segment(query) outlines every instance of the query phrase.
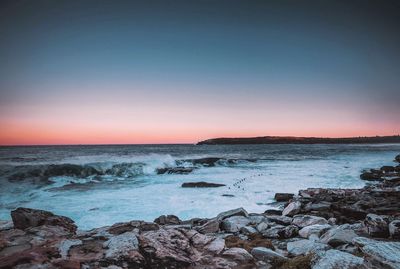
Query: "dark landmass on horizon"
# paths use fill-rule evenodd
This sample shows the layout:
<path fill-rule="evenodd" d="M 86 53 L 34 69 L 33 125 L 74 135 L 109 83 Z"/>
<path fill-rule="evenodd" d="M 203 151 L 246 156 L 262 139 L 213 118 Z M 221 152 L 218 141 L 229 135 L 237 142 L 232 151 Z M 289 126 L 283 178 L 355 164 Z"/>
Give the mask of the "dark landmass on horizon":
<path fill-rule="evenodd" d="M 260 137 L 238 138 L 217 138 L 204 140 L 197 143 L 197 145 L 222 145 L 226 144 L 230 145 L 235 144 L 366 144 L 389 143 L 400 143 L 400 135 L 396 135 L 392 136 L 385 136 L 363 137 L 334 138 L 310 137 L 301 137 L 279 136 L 266 136 Z"/>

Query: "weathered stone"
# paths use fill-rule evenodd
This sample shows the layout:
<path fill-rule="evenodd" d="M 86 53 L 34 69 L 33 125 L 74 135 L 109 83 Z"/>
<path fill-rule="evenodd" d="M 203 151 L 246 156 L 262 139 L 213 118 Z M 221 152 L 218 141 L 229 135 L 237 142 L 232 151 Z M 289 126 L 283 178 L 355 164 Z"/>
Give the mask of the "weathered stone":
<path fill-rule="evenodd" d="M 251 254 L 252 256 L 258 260 L 261 260 L 267 262 L 280 262 L 285 261 L 288 259 L 286 257 L 268 248 L 262 247 L 256 247 L 252 249 Z"/>
<path fill-rule="evenodd" d="M 237 232 L 243 227 L 244 227 L 250 223 L 250 221 L 247 217 L 241 216 L 233 216 L 223 220 L 221 224 L 221 229 L 222 229 L 228 232 L 233 232 L 233 233 Z"/>
<path fill-rule="evenodd" d="M 280 238 L 282 238 L 286 239 L 294 237 L 298 235 L 299 230 L 297 226 L 293 225 L 288 225 L 290 226 L 286 226 L 283 230 L 279 232 Z"/>
<path fill-rule="evenodd" d="M 317 254 L 314 260 L 314 265 L 313 263 L 312 269 L 339 269 L 337 268 L 344 269 L 357 269 L 361 267 L 364 261 L 362 258 L 353 255 L 348 253 L 332 249 L 325 252 L 322 251 L 315 254 Z"/>
<path fill-rule="evenodd" d="M 305 210 L 308 211 L 320 211 L 329 210 L 331 206 L 331 204 L 330 202 L 322 201 L 321 202 L 315 203 L 310 203 L 305 206 Z"/>
<path fill-rule="evenodd" d="M 292 222 L 292 218 L 287 216 L 275 215 L 268 215 L 270 216 L 266 216 L 266 220 L 267 218 L 268 222 L 273 222 L 282 225 L 290 225 Z"/>
<path fill-rule="evenodd" d="M 301 203 L 298 201 L 294 201 L 296 202 L 292 202 L 287 206 L 286 206 L 282 213 L 283 216 L 293 216 L 299 213 L 301 209 Z"/>
<path fill-rule="evenodd" d="M 395 157 L 395 161 L 400 163 L 400 154 Z"/>
<path fill-rule="evenodd" d="M 209 220 L 204 224 L 200 226 L 196 227 L 196 230 L 200 232 L 201 233 L 206 234 L 211 233 L 215 233 L 219 231 L 220 222 L 215 218 Z"/>
<path fill-rule="evenodd" d="M 218 213 L 217 220 L 221 221 L 227 218 L 234 216 L 241 216 L 248 217 L 248 215 L 247 211 L 242 208 L 239 208 L 235 209 L 223 212 L 219 214 Z"/>
<path fill-rule="evenodd" d="M 112 237 L 110 239 L 105 242 L 104 241 L 103 247 L 107 249 L 105 253 L 105 257 L 108 259 L 112 259 L 116 260 L 122 257 L 125 257 L 130 255 L 132 251 L 134 251 L 138 250 L 139 244 L 138 240 L 135 234 L 131 232 L 128 232 Z"/>
<path fill-rule="evenodd" d="M 248 262 L 253 260 L 253 256 L 243 248 L 231 248 L 227 250 L 226 249 L 223 253 L 223 256 L 226 256 L 236 261 L 241 262 Z"/>
<path fill-rule="evenodd" d="M 276 193 L 274 199 L 278 202 L 286 202 L 293 198 L 294 196 L 294 194 L 290 193 Z"/>
<path fill-rule="evenodd" d="M 262 232 L 270 227 L 268 223 L 264 222 L 262 222 L 256 226 L 256 229 L 260 232 Z"/>
<path fill-rule="evenodd" d="M 303 239 L 305 240 L 299 240 L 287 243 L 287 249 L 288 253 L 294 256 L 303 255 L 304 255 L 315 252 L 321 250 L 326 250 L 330 248 L 329 245 L 312 241 L 311 240 L 307 240 Z"/>
<path fill-rule="evenodd" d="M 368 234 L 372 236 L 373 237 L 388 237 L 389 235 L 389 229 L 388 224 L 383 217 L 375 214 L 368 214 L 365 219 L 364 224 L 366 227 Z"/>
<path fill-rule="evenodd" d="M 53 213 L 46 211 L 20 207 L 13 211 L 11 211 L 11 215 L 13 222 L 15 228 L 22 229 L 44 225 L 59 226 L 63 227 L 72 233 L 76 232 L 77 227 L 71 219 L 67 217 L 55 215 Z"/>
<path fill-rule="evenodd" d="M 382 242 L 376 241 L 374 242 L 370 242 L 363 247 L 362 248 L 362 252 L 366 255 L 366 259 L 372 264 L 378 267 L 375 268 L 396 268 L 396 269 L 400 268 L 400 242 Z"/>
<path fill-rule="evenodd" d="M 285 227 L 286 226 L 280 225 L 275 225 L 270 228 L 266 229 L 267 230 L 262 231 L 262 235 L 267 238 L 279 238 L 281 237 L 280 233 L 284 231 Z"/>
<path fill-rule="evenodd" d="M 308 238 L 312 235 L 317 235 L 315 236 L 319 237 L 324 233 L 331 228 L 332 228 L 332 226 L 328 224 L 315 224 L 313 225 L 307 226 L 303 228 L 298 232 L 300 236 L 304 238 Z"/>
<path fill-rule="evenodd" d="M 184 188 L 213 188 L 226 186 L 225 184 L 211 183 L 202 181 L 200 182 L 187 182 L 182 184 L 181 187 Z"/>
<path fill-rule="evenodd" d="M 245 226 L 241 228 L 240 231 L 241 233 L 246 235 L 258 233 L 258 231 L 253 227 L 249 226 Z"/>
<path fill-rule="evenodd" d="M 11 221 L 6 221 L 0 220 L 0 231 L 9 230 L 13 228 L 14 228 L 13 222 Z"/>
<path fill-rule="evenodd" d="M 400 239 L 400 220 L 395 220 L 389 223 L 389 229 L 390 237 L 394 239 Z"/>
<path fill-rule="evenodd" d="M 61 242 L 59 247 L 59 251 L 62 258 L 65 259 L 67 258 L 69 250 L 72 246 L 81 245 L 82 243 L 82 241 L 78 239 L 66 239 L 62 241 Z"/>
<path fill-rule="evenodd" d="M 328 221 L 324 218 L 316 216 L 304 215 L 295 215 L 293 218 L 292 224 L 297 226 L 301 228 L 305 228 L 304 227 L 316 224 L 322 224 L 320 225 L 328 224 Z"/>
<path fill-rule="evenodd" d="M 328 244 L 334 247 L 344 244 L 349 243 L 351 243 L 353 238 L 357 237 L 357 234 L 351 229 L 349 225 L 345 224 L 331 229 L 321 236 L 320 241 L 323 243 Z"/>

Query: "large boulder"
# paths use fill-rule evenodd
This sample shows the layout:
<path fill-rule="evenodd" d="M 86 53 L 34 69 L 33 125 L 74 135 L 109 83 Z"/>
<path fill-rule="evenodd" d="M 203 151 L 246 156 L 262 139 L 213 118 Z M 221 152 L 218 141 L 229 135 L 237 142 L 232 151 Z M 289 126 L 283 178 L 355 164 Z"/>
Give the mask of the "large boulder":
<path fill-rule="evenodd" d="M 320 241 L 323 243 L 328 244 L 334 247 L 336 247 L 344 244 L 351 243 L 353 238 L 357 237 L 357 235 L 352 229 L 350 225 L 346 224 L 343 225 L 339 226 L 338 226 L 331 229 L 321 236 Z"/>
<path fill-rule="evenodd" d="M 287 216 L 275 215 L 269 215 L 265 217 L 268 222 L 273 222 L 277 224 L 284 225 L 290 225 L 292 222 L 292 218 Z"/>
<path fill-rule="evenodd" d="M 221 229 L 226 231 L 227 232 L 233 233 L 237 232 L 242 228 L 246 226 L 251 222 L 247 217 L 241 216 L 233 216 L 223 220 L 221 224 Z"/>
<path fill-rule="evenodd" d="M 274 197 L 277 202 L 286 202 L 290 200 L 294 197 L 294 194 L 292 193 L 276 193 Z"/>
<path fill-rule="evenodd" d="M 287 247 L 287 249 L 288 253 L 294 256 L 302 255 L 306 255 L 310 253 L 313 253 L 317 251 L 330 249 L 330 246 L 326 244 L 320 243 L 311 240 L 307 240 L 303 239 L 305 240 L 299 240 L 291 242 L 288 242 Z"/>
<path fill-rule="evenodd" d="M 328 224 L 315 224 L 313 225 L 307 226 L 303 228 L 298 232 L 301 237 L 306 238 L 310 238 L 310 236 L 314 235 L 318 237 L 319 237 L 328 230 L 332 228 L 332 226 Z"/>
<path fill-rule="evenodd" d="M 201 233 L 205 234 L 214 233 L 218 232 L 220 227 L 220 222 L 215 218 L 209 220 L 201 226 L 195 227 L 195 229 Z"/>
<path fill-rule="evenodd" d="M 110 239 L 103 243 L 103 247 L 107 249 L 105 253 L 105 258 L 108 259 L 117 260 L 122 257 L 126 257 L 131 255 L 138 256 L 137 249 L 138 251 L 139 244 L 138 240 L 136 236 L 133 232 L 127 232 L 122 234 L 111 237 Z"/>
<path fill-rule="evenodd" d="M 312 269 L 355 269 L 361 268 L 364 261 L 363 258 L 358 257 L 348 253 L 332 249 L 325 252 L 318 252 L 314 259 Z"/>
<path fill-rule="evenodd" d="M 278 253 L 268 248 L 262 247 L 256 247 L 252 249 L 251 254 L 252 256 L 258 260 L 261 260 L 265 262 L 283 262 L 287 260 L 287 258 L 281 254 Z"/>
<path fill-rule="evenodd" d="M 48 211 L 26 208 L 19 207 L 15 210 L 11 211 L 11 215 L 13 222 L 15 228 L 20 229 L 25 229 L 44 225 L 55 226 L 59 226 L 72 233 L 76 233 L 77 227 L 74 223 L 74 221 L 67 217 L 63 216 L 56 215 Z"/>
<path fill-rule="evenodd" d="M 373 242 L 370 242 L 363 247 L 362 248 L 362 252 L 366 255 L 366 259 L 374 266 L 376 266 L 372 268 L 391 268 L 396 269 L 400 268 L 400 242 L 384 242 L 377 241 Z"/>
<path fill-rule="evenodd" d="M 282 213 L 283 216 L 293 216 L 299 213 L 301 209 L 301 202 L 297 201 L 293 201 L 295 202 L 292 202 L 288 205 L 285 208 Z"/>
<path fill-rule="evenodd" d="M 366 228 L 369 235 L 373 237 L 383 237 L 385 238 L 389 236 L 389 228 L 388 224 L 385 219 L 381 216 L 374 214 L 368 214 L 365 219 L 364 224 Z"/>
<path fill-rule="evenodd" d="M 316 216 L 306 215 L 295 215 L 293 218 L 292 224 L 297 226 L 301 228 L 305 228 L 304 227 L 316 224 L 322 224 L 320 225 L 328 224 L 328 222 L 325 218 Z"/>
<path fill-rule="evenodd" d="M 249 215 L 247 211 L 245 209 L 241 208 L 238 208 L 234 209 L 220 213 L 217 217 L 217 220 L 220 221 L 225 220 L 223 219 L 228 218 L 234 216 L 241 216 L 248 217 Z"/>

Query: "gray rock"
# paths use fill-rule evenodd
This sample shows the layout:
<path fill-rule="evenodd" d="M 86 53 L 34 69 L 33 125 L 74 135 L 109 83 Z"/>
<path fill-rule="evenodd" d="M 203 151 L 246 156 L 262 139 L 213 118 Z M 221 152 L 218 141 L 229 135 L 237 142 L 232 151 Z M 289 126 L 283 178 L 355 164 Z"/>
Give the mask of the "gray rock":
<path fill-rule="evenodd" d="M 376 240 L 364 237 L 355 237 L 354 239 L 353 237 L 352 244 L 354 245 L 362 247 L 368 244 L 378 242 L 377 240 L 376 242 Z"/>
<path fill-rule="evenodd" d="M 256 225 L 264 221 L 265 221 L 266 217 L 265 219 L 265 216 L 261 215 L 249 215 L 249 217 L 248 217 L 252 224 Z"/>
<path fill-rule="evenodd" d="M 332 249 L 325 252 L 318 252 L 314 259 L 312 269 L 339 269 L 337 268 L 344 269 L 356 269 L 361 267 L 364 261 L 362 258 L 353 255 L 348 253 Z"/>
<path fill-rule="evenodd" d="M 240 232 L 246 235 L 255 234 L 259 232 L 253 227 L 249 226 L 244 226 L 246 227 L 242 227 L 240 230 Z"/>
<path fill-rule="evenodd" d="M 211 233 L 215 233 L 219 231 L 220 222 L 215 218 L 209 220 L 204 224 L 195 228 L 195 229 L 201 233 L 206 234 Z"/>
<path fill-rule="evenodd" d="M 270 249 L 263 247 L 256 247 L 252 249 L 251 253 L 255 259 L 260 260 L 267 262 L 282 261 L 286 261 L 287 259 L 286 257 Z"/>
<path fill-rule="evenodd" d="M 317 235 L 315 236 L 319 237 L 324 233 L 331 228 L 332 228 L 332 226 L 328 224 L 316 224 L 308 226 L 307 226 L 299 230 L 298 234 L 302 237 L 304 238 L 308 238 L 312 235 Z"/>
<path fill-rule="evenodd" d="M 118 259 L 122 257 L 129 256 L 130 252 L 138 249 L 139 244 L 138 240 L 136 236 L 133 232 L 128 232 L 112 237 L 110 239 L 103 243 L 103 247 L 107 249 L 105 253 L 105 257 L 109 259 Z"/>
<path fill-rule="evenodd" d="M 329 210 L 331 206 L 331 203 L 324 201 L 320 201 L 322 202 L 314 203 L 310 203 L 305 206 L 305 209 L 307 212 L 312 211 L 320 211 Z"/>
<path fill-rule="evenodd" d="M 400 220 L 395 220 L 389 223 L 389 231 L 391 238 L 396 239 L 400 239 Z"/>
<path fill-rule="evenodd" d="M 292 193 L 276 193 L 274 197 L 277 202 L 286 202 L 290 200 L 294 197 L 294 194 Z"/>
<path fill-rule="evenodd" d="M 331 229 L 321 236 L 320 241 L 323 243 L 328 244 L 334 247 L 338 246 L 343 244 L 352 243 L 353 238 L 357 237 L 357 235 L 350 227 L 350 225 L 346 224 L 344 225 L 338 226 Z"/>
<path fill-rule="evenodd" d="M 316 216 L 306 215 L 295 215 L 293 218 L 292 224 L 293 224 L 301 228 L 305 228 L 304 227 L 316 224 L 322 224 L 320 225 L 327 224 L 328 224 L 328 222 L 325 218 Z"/>
<path fill-rule="evenodd" d="M 241 216 L 234 216 L 227 218 L 222 221 L 221 228 L 227 232 L 229 232 L 233 233 L 237 232 L 243 227 L 247 226 L 250 222 L 250 221 L 247 217 Z"/>
<path fill-rule="evenodd" d="M 223 219 L 228 218 L 234 216 L 241 216 L 248 217 L 248 213 L 245 209 L 241 208 L 236 208 L 238 209 L 235 209 L 223 212 L 219 214 L 218 213 L 217 219 L 220 221 L 225 220 Z"/>
<path fill-rule="evenodd" d="M 266 229 L 267 230 L 262 231 L 262 235 L 267 238 L 276 238 L 276 239 L 281 237 L 280 233 L 284 231 L 285 227 L 286 226 L 280 225 L 275 225 L 270 228 Z"/>
<path fill-rule="evenodd" d="M 400 242 L 382 242 L 376 241 L 374 242 L 370 242 L 364 246 L 361 250 L 366 255 L 366 259 L 372 264 L 376 266 L 384 268 L 393 268 L 400 269 Z"/>
<path fill-rule="evenodd" d="M 388 224 L 383 217 L 375 214 L 368 214 L 365 219 L 364 224 L 367 230 L 368 234 L 372 236 L 373 237 L 385 237 L 385 238 L 389 236 L 389 229 Z"/>
<path fill-rule="evenodd" d="M 286 239 L 294 237 L 298 235 L 298 231 L 299 231 L 298 227 L 294 225 L 288 225 L 290 226 L 286 226 L 279 234 L 281 238 L 285 238 Z"/>
<path fill-rule="evenodd" d="M 242 262 L 247 262 L 253 260 L 253 256 L 243 248 L 231 248 L 227 250 L 226 249 L 223 253 L 223 256 L 229 257 L 235 261 Z"/>
<path fill-rule="evenodd" d="M 0 231 L 9 230 L 13 228 L 14 228 L 13 222 L 12 221 L 0 220 Z"/>
<path fill-rule="evenodd" d="M 290 225 L 292 223 L 292 219 L 291 217 L 276 215 L 270 215 L 266 216 L 266 218 L 268 221 L 269 222 L 273 222 L 282 225 Z"/>
<path fill-rule="evenodd" d="M 270 227 L 268 223 L 264 222 L 259 223 L 256 227 L 256 228 L 259 232 L 263 232 L 264 231 Z"/>
<path fill-rule="evenodd" d="M 299 213 L 301 208 L 301 203 L 298 201 L 294 201 L 296 202 L 292 202 L 287 206 L 286 206 L 282 213 L 283 216 L 293 216 Z"/>
<path fill-rule="evenodd" d="M 299 240 L 287 243 L 287 249 L 288 253 L 294 256 L 303 255 L 304 255 L 318 251 L 322 250 L 326 250 L 330 248 L 329 245 L 312 241 L 310 240 L 302 239 L 304 240 Z"/>
<path fill-rule="evenodd" d="M 59 246 L 59 251 L 62 258 L 65 259 L 67 258 L 69 250 L 72 246 L 81 245 L 82 243 L 82 241 L 77 239 L 66 239 L 62 241 L 61 242 Z"/>

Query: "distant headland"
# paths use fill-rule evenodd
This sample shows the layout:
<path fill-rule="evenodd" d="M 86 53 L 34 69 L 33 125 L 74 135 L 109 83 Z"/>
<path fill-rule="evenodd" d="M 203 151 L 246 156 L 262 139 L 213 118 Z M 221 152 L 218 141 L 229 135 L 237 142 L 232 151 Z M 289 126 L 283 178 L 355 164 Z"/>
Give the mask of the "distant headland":
<path fill-rule="evenodd" d="M 237 138 L 219 138 L 209 139 L 202 141 L 198 142 L 197 145 L 211 145 L 234 144 L 366 144 L 389 143 L 400 143 L 400 135 L 395 135 L 393 136 L 385 136 L 363 137 L 332 138 L 314 137 L 303 137 L 281 136 L 265 136 L 259 137 Z"/>

